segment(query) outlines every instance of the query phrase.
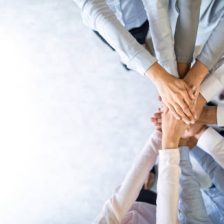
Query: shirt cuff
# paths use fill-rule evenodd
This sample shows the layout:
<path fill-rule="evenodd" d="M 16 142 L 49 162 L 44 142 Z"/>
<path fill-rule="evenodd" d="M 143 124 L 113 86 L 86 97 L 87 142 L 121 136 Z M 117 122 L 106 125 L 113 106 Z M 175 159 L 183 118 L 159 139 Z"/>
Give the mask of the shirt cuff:
<path fill-rule="evenodd" d="M 141 74 L 145 74 L 148 69 L 156 62 L 157 62 L 157 59 L 154 57 L 148 52 L 144 49 L 143 49 L 137 53 L 132 59 L 127 62 L 127 67 L 138 72 Z"/>
<path fill-rule="evenodd" d="M 163 163 L 168 164 L 178 164 L 179 166 L 180 156 L 179 148 L 174 148 L 176 149 L 165 149 L 159 150 L 159 153 L 160 163 L 165 164 Z"/>
<path fill-rule="evenodd" d="M 215 74 L 212 74 L 204 80 L 201 86 L 201 90 L 200 91 L 201 95 L 205 98 L 206 102 L 208 102 L 223 89 L 223 85 L 222 84 L 214 75 Z"/>
<path fill-rule="evenodd" d="M 216 142 L 220 142 L 218 141 L 222 140 L 222 136 L 216 131 L 213 128 L 209 127 L 209 128 L 204 131 L 204 132 L 200 137 L 198 141 L 197 146 L 199 147 L 210 154 L 209 152 L 213 152 L 214 150 L 215 145 L 216 147 Z"/>
<path fill-rule="evenodd" d="M 224 126 L 224 106 L 218 105 L 217 108 L 217 125 L 220 126 Z"/>
<path fill-rule="evenodd" d="M 183 161 L 183 160 L 186 161 L 187 160 L 188 162 L 189 158 L 189 148 L 186 146 L 184 146 L 180 148 L 180 160 Z"/>

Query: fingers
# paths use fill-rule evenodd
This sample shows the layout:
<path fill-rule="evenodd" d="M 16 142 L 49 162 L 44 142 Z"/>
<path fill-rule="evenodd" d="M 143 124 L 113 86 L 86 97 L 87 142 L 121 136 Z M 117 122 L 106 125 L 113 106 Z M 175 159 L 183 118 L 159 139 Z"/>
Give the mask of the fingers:
<path fill-rule="evenodd" d="M 194 122 L 195 124 L 195 121 L 193 113 L 190 111 L 193 110 L 194 112 L 193 104 L 191 110 L 189 108 L 185 101 L 182 99 L 178 98 L 177 101 L 178 102 L 174 105 L 175 109 L 180 116 L 181 116 L 182 120 L 186 123 L 185 121 L 187 121 L 193 124 Z"/>
<path fill-rule="evenodd" d="M 173 116 L 178 120 L 181 120 L 181 118 L 177 112 L 176 111 L 172 104 L 167 104 L 168 109 L 172 112 Z"/>
<path fill-rule="evenodd" d="M 184 122 L 185 123 L 189 125 L 191 122 L 190 118 L 185 114 L 187 113 L 184 113 L 182 109 L 178 104 L 174 104 L 174 108 L 175 110 Z"/>

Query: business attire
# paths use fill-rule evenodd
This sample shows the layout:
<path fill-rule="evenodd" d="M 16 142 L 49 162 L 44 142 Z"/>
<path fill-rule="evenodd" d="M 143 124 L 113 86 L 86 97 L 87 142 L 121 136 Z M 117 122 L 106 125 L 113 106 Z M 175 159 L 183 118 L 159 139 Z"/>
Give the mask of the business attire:
<path fill-rule="evenodd" d="M 177 66 L 177 62 L 184 63 L 190 63 L 192 62 L 199 20 L 200 8 L 201 0 L 190 0 L 186 1 L 182 0 L 163 0 L 153 1 L 143 0 L 147 13 L 149 21 L 150 27 L 150 31 L 152 38 L 153 45 L 155 52 L 155 54 L 160 64 L 170 73 L 177 77 L 178 77 Z"/>
<path fill-rule="evenodd" d="M 81 9 L 83 20 L 86 25 L 92 29 L 100 33 L 104 38 L 116 51 L 119 55 L 122 62 L 128 66 L 129 68 L 138 72 L 141 74 L 145 74 L 149 67 L 158 60 L 153 56 L 140 44 L 139 44 L 122 23 L 108 5 L 112 4 L 116 1 L 117 5 L 125 4 L 126 8 L 131 7 L 135 7 L 132 0 L 117 1 L 93 0 L 74 0 Z M 129 29 L 131 24 L 135 24 L 134 23 L 126 24 Z M 138 21 L 144 22 L 142 18 L 140 20 L 138 17 Z M 125 23 L 125 19 L 121 20 Z"/>
<path fill-rule="evenodd" d="M 204 148 L 200 149 L 201 148 L 196 148 L 192 150 L 192 153 L 195 158 L 204 170 L 209 176 L 213 184 L 210 188 L 207 189 L 202 191 L 202 194 L 208 215 L 213 224 L 220 224 L 224 223 L 224 187 L 223 189 L 224 183 L 224 169 L 213 159 L 214 158 L 204 151 Z M 216 142 L 213 142 L 212 148 L 215 146 Z M 206 139 L 205 142 L 206 144 Z M 213 149 L 216 150 L 218 149 Z"/>
<path fill-rule="evenodd" d="M 165 224 L 176 223 L 190 223 L 194 224 L 203 223 L 209 224 L 210 222 L 206 212 L 201 193 L 199 188 L 199 184 L 194 176 L 189 157 L 189 150 L 185 148 L 168 150 L 159 150 L 161 147 L 161 133 L 158 131 L 154 131 L 143 149 L 140 153 L 125 177 L 120 187 L 104 205 L 99 216 L 97 218 L 94 223 L 103 224 L 116 224 L 120 223 L 125 224 L 152 224 L 161 223 Z M 157 206 L 142 202 L 137 202 L 135 201 L 149 171 L 157 159 L 159 155 L 159 164 L 158 185 L 157 190 L 158 194 L 157 201 Z M 178 213 L 179 191 L 179 179 L 180 177 L 181 193 L 182 200 L 180 199 L 179 211 Z M 193 191 L 187 190 L 188 186 L 192 187 Z M 181 179 L 180 176 L 180 167 L 181 169 Z"/>
<path fill-rule="evenodd" d="M 113 12 L 116 17 L 120 22 L 129 32 L 136 40 L 139 44 L 145 44 L 147 36 L 149 29 L 149 25 L 144 7 L 142 1 L 134 0 L 130 2 L 131 1 L 123 0 L 119 0 L 115 1 L 107 0 L 106 2 L 109 7 Z M 94 31 L 100 38 L 103 42 L 109 46 L 112 50 L 116 50 L 103 38 L 105 37 L 101 36 L 99 32 L 95 31 Z"/>

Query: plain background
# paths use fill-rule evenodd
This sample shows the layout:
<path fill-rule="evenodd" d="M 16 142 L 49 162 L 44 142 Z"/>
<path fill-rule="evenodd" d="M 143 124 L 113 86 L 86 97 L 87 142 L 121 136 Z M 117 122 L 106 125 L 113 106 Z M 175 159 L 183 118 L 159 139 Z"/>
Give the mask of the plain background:
<path fill-rule="evenodd" d="M 0 224 L 87 224 L 91 223 L 101 208 L 103 203 L 120 183 L 135 157 L 147 139 L 153 129 L 149 119 L 158 106 L 156 90 L 148 79 L 134 72 L 126 72 L 119 62 L 119 57 L 102 43 L 93 32 L 82 24 L 80 12 L 72 0 L 0 0 L 0 127 Z"/>

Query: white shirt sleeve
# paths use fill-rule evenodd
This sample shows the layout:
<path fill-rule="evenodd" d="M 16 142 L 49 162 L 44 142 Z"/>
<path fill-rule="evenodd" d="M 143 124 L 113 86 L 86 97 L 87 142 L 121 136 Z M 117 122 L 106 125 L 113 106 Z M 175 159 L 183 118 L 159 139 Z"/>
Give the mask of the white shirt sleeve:
<path fill-rule="evenodd" d="M 207 102 L 209 102 L 212 98 L 223 90 L 224 86 L 224 64 L 222 65 L 205 79 L 201 85 L 201 89 L 200 92 Z"/>
<path fill-rule="evenodd" d="M 151 55 L 143 46 L 138 43 L 135 39 L 122 25 L 110 9 L 105 0 L 74 0 L 81 9 L 84 23 L 92 29 L 98 31 L 104 38 L 116 51 L 119 55 L 123 63 L 127 64 L 128 67 L 140 73 L 141 74 L 145 74 L 149 67 L 156 62 L 156 58 Z"/>
<path fill-rule="evenodd" d="M 159 150 L 159 170 L 157 186 L 157 210 L 156 219 L 158 224 L 174 224 L 178 223 L 178 211 L 179 191 L 179 187 L 180 169 L 179 165 L 180 159 L 180 154 L 179 149 L 170 149 L 166 150 Z"/>
<path fill-rule="evenodd" d="M 217 108 L 217 125 L 220 126 L 224 126 L 224 106 L 218 105 Z"/>
<path fill-rule="evenodd" d="M 211 127 L 204 131 L 204 132 L 200 137 L 198 141 L 197 145 L 206 152 L 213 157 L 213 158 L 218 164 L 224 168 L 224 138 L 217 132 L 212 128 Z"/>
<path fill-rule="evenodd" d="M 104 205 L 102 210 L 95 223 L 103 224 L 120 223 L 136 199 L 146 179 L 149 172 L 155 163 L 158 155 L 158 151 L 161 147 L 161 132 L 157 131 L 154 131 L 143 149 L 138 156 L 133 165 L 125 177 L 120 187 Z"/>

